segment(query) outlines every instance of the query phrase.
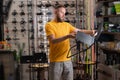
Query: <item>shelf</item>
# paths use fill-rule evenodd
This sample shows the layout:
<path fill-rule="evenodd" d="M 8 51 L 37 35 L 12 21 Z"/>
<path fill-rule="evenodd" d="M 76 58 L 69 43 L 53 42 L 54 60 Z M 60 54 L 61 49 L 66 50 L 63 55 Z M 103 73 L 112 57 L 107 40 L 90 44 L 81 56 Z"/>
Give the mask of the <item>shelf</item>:
<path fill-rule="evenodd" d="M 10 50 L 0 49 L 0 54 L 7 53 L 12 53 L 16 51 Z"/>
<path fill-rule="evenodd" d="M 109 15 L 97 16 L 97 18 L 105 18 L 110 17 L 108 18 L 113 17 L 120 17 L 120 14 L 116 14 L 118 15 Z"/>
<path fill-rule="evenodd" d="M 120 34 L 120 32 L 102 32 L 102 34 L 109 34 L 113 35 Z"/>
<path fill-rule="evenodd" d="M 119 1 L 117 0 L 100 0 L 98 1 L 96 2 L 110 2 Z"/>
<path fill-rule="evenodd" d="M 120 54 L 120 50 L 110 49 L 111 48 L 100 47 L 106 55 L 107 53 L 111 54 L 118 53 Z"/>

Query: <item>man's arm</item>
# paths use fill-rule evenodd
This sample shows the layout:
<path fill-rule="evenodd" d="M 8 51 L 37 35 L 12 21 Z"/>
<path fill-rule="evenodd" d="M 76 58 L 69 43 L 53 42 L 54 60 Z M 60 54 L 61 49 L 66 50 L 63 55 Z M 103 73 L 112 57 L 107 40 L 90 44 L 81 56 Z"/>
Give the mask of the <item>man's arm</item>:
<path fill-rule="evenodd" d="M 92 34 L 90 35 L 94 34 L 95 31 L 93 30 L 81 30 L 79 31 L 83 32 L 87 34 Z"/>
<path fill-rule="evenodd" d="M 78 31 L 85 32 L 83 33 L 89 34 L 93 34 L 95 32 L 92 30 L 84 30 L 76 29 L 76 30 L 69 34 L 62 37 L 57 38 L 56 39 L 54 35 L 51 35 L 47 36 L 48 40 L 52 43 L 54 43 L 52 44 L 58 43 L 70 38 L 75 38 L 75 36 L 77 32 Z"/>
<path fill-rule="evenodd" d="M 88 30 L 76 29 L 77 30 L 73 31 L 77 33 L 77 31 L 83 32 L 87 34 L 93 35 L 95 32 L 95 30 Z"/>
<path fill-rule="evenodd" d="M 69 34 L 59 38 L 55 38 L 55 37 L 56 36 L 52 35 L 47 36 L 48 40 L 52 43 L 54 43 L 52 44 L 58 43 L 70 38 L 75 38 L 75 33 L 71 33 Z"/>

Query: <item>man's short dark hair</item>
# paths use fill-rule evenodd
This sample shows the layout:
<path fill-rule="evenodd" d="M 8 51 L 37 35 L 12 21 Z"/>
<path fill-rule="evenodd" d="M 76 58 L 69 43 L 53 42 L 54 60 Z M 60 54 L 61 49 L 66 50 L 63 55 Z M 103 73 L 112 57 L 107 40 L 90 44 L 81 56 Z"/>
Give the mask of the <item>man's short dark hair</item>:
<path fill-rule="evenodd" d="M 61 7 L 65 8 L 65 6 L 61 4 L 56 5 L 52 6 L 56 9 L 61 8 Z"/>

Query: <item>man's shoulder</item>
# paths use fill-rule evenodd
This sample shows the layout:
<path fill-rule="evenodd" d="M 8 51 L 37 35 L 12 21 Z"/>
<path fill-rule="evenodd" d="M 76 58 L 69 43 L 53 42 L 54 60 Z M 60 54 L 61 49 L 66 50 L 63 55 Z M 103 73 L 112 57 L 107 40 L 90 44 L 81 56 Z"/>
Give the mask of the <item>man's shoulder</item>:
<path fill-rule="evenodd" d="M 55 23 L 52 21 L 46 23 L 46 27 L 50 27 L 51 28 L 55 26 Z"/>
<path fill-rule="evenodd" d="M 50 21 L 45 24 L 54 24 L 54 21 Z"/>
<path fill-rule="evenodd" d="M 66 24 L 71 24 L 69 23 L 64 21 L 63 23 Z"/>
<path fill-rule="evenodd" d="M 46 25 L 56 25 L 58 23 L 54 21 L 49 21 L 51 22 L 47 22 Z M 62 22 L 62 24 L 69 25 L 71 24 L 67 22 Z"/>

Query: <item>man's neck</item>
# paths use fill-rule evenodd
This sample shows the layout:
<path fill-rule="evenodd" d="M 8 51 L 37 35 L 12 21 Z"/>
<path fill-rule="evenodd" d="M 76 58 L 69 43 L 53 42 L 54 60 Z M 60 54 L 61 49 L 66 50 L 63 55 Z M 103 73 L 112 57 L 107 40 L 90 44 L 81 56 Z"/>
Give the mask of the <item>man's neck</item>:
<path fill-rule="evenodd" d="M 53 21 L 60 23 L 65 21 L 58 21 L 57 18 L 52 19 L 55 20 Z"/>

